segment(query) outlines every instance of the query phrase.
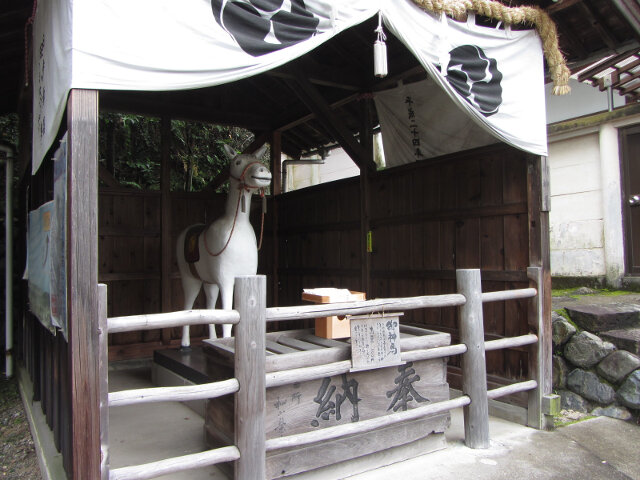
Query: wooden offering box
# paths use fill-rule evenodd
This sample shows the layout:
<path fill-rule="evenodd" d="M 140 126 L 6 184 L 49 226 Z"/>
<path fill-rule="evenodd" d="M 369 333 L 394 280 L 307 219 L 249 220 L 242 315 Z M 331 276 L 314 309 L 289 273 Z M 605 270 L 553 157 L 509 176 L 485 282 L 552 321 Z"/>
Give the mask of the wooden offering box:
<path fill-rule="evenodd" d="M 275 438 L 378 417 L 449 399 L 449 389 L 446 380 L 446 359 L 433 359 L 374 369 L 347 373 L 315 380 L 267 389 L 265 430 L 267 439 Z M 380 466 L 447 447 L 444 432 L 450 422 L 450 414 L 446 412 L 368 432 L 306 446 L 289 448 L 267 453 L 267 478 L 271 479 L 284 477 L 380 452 L 385 452 L 367 459 L 367 470 L 373 464 Z M 310 330 L 267 333 L 266 372 L 272 372 L 325 364 L 350 359 L 351 351 L 349 341 L 330 340 L 318 337 Z M 234 412 L 233 395 L 207 400 L 205 420 L 205 435 L 207 443 L 213 448 L 233 444 Z M 409 326 L 400 326 L 400 347 L 403 352 L 449 345 L 451 335 Z M 207 341 L 204 350 L 209 364 L 216 364 L 209 372 L 218 371 L 221 377 L 211 381 L 233 377 L 233 337 Z"/>
<path fill-rule="evenodd" d="M 330 317 L 320 317 L 315 319 L 315 335 L 322 338 L 333 339 L 348 338 L 350 335 L 350 322 L 348 318 L 340 318 L 335 315 Z M 302 292 L 302 300 L 318 303 L 332 303 L 337 302 L 329 295 L 320 295 Z M 366 300 L 366 294 L 363 292 L 349 291 L 351 295 L 349 299 L 344 301 Z"/>

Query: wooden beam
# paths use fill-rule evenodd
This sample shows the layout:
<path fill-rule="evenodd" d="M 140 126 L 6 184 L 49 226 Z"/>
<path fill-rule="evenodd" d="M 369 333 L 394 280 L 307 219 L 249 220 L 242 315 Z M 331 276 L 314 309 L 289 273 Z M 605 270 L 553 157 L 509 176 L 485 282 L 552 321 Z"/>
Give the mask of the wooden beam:
<path fill-rule="evenodd" d="M 314 72 L 314 76 L 308 78 L 309 82 L 315 85 L 324 86 L 349 91 L 356 92 L 360 91 L 359 86 L 348 84 L 338 80 L 338 77 L 330 76 L 323 78 L 318 78 L 318 72 L 324 71 L 327 72 L 331 72 L 331 67 L 319 65 L 317 62 L 313 62 L 314 66 L 311 68 L 304 68 L 308 71 L 312 70 Z M 269 75 L 278 78 L 291 80 L 295 80 L 295 75 L 289 72 L 278 70 L 273 70 L 266 73 Z"/>
<path fill-rule="evenodd" d="M 277 130 L 286 131 L 316 118 L 316 113 L 311 113 L 309 114 L 294 120 L 283 119 L 277 120 L 274 124 L 276 125 L 275 129 Z M 329 107 L 332 111 L 333 110 L 358 99 L 361 95 L 359 93 L 350 95 L 330 104 Z"/>
<path fill-rule="evenodd" d="M 68 267 L 67 274 L 70 382 L 72 449 L 73 454 L 71 478 L 75 480 L 94 479 L 100 478 L 100 399 L 99 392 L 98 275 L 97 226 L 98 212 L 98 91 L 71 89 L 67 106 L 67 126 L 69 134 L 68 167 L 67 179 L 68 185 L 67 211 L 68 215 L 67 241 Z"/>
<path fill-rule="evenodd" d="M 623 87 L 639 77 L 640 79 L 640 72 L 637 72 L 632 75 L 631 74 L 625 75 L 625 79 L 618 78 L 616 82 L 614 82 L 612 86 L 621 91 L 628 87 Z M 632 88 L 632 90 L 636 88 L 637 88 L 638 84 L 636 83 L 634 88 Z"/>
<path fill-rule="evenodd" d="M 620 94 L 623 95 L 628 95 L 633 93 L 636 89 L 640 88 L 640 82 L 637 82 L 627 87 L 620 91 Z"/>
<path fill-rule="evenodd" d="M 549 6 L 544 9 L 549 15 L 556 13 L 569 8 L 577 4 L 582 2 L 582 0 L 560 0 L 555 3 Z"/>
<path fill-rule="evenodd" d="M 565 41 L 568 45 L 567 49 L 575 51 L 577 56 L 582 59 L 588 57 L 589 53 L 580 40 L 580 35 L 578 35 L 573 27 L 570 23 L 566 22 L 563 25 L 562 31 L 560 35 L 564 46 Z"/>
<path fill-rule="evenodd" d="M 610 50 L 615 50 L 617 45 L 617 41 L 603 25 L 603 19 L 593 6 L 589 0 L 583 0 L 580 4 L 580 6 L 587 17 L 590 20 L 593 27 L 605 43 Z"/>
<path fill-rule="evenodd" d="M 160 130 L 161 136 L 160 142 L 161 148 L 161 173 L 160 178 L 161 200 L 161 250 L 160 267 L 161 283 L 160 288 L 162 312 L 168 312 L 172 310 L 171 267 L 172 249 L 173 247 L 171 239 L 171 220 L 170 173 L 171 119 L 168 117 L 162 117 Z M 166 345 L 170 344 L 171 338 L 171 328 L 164 328 L 161 334 L 163 344 Z"/>
<path fill-rule="evenodd" d="M 366 151 L 361 147 L 340 117 L 334 114 L 330 107 L 320 93 L 305 77 L 300 71 L 294 71 L 296 77 L 296 81 L 287 81 L 291 89 L 316 116 L 322 124 L 341 145 L 345 151 L 360 168 L 372 168 L 371 162 L 367 161 Z"/>
<path fill-rule="evenodd" d="M 585 71 L 581 73 L 578 77 L 578 81 L 582 82 L 589 79 L 594 76 L 614 66 L 623 60 L 625 60 L 633 54 L 638 52 L 638 48 L 633 48 L 615 56 L 603 62 L 597 64 Z"/>
<path fill-rule="evenodd" d="M 218 110 L 202 105 L 189 105 L 179 101 L 172 101 L 170 96 L 166 94 L 145 95 L 138 92 L 135 96 L 129 93 L 113 92 L 102 92 L 101 95 L 103 107 L 103 111 L 109 111 L 121 113 L 129 113 L 153 116 L 169 116 L 174 119 L 194 120 L 226 126 L 240 126 L 252 130 L 268 130 L 267 121 L 261 116 L 244 112 L 232 112 L 228 110 Z"/>

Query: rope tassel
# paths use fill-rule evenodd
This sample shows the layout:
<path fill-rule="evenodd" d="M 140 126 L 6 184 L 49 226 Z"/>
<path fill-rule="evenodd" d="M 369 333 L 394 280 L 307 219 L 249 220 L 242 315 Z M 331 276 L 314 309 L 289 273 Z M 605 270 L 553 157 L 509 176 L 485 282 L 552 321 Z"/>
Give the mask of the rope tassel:
<path fill-rule="evenodd" d="M 379 22 L 378 27 L 374 30 L 377 34 L 377 39 L 374 44 L 374 75 L 377 77 L 382 78 L 386 77 L 388 72 L 387 59 L 386 36 L 383 30 L 381 13 L 379 11 Z"/>

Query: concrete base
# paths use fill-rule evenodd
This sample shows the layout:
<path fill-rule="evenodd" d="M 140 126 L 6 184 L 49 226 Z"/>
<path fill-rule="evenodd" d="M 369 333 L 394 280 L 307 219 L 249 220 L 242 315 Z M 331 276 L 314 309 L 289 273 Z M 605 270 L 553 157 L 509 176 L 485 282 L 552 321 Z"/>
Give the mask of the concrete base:
<path fill-rule="evenodd" d="M 464 445 L 464 432 L 462 410 L 452 410 L 451 428 L 446 431 L 447 449 L 405 460 L 377 469 L 364 458 L 357 460 L 362 466 L 347 462 L 297 476 L 297 480 L 333 479 L 370 480 L 400 479 L 405 480 L 458 480 L 472 478 L 476 480 L 510 480 L 517 478 L 592 480 L 623 480 L 640 479 L 640 464 L 637 460 L 637 450 L 640 443 L 640 427 L 623 421 L 600 417 L 563 427 L 553 432 L 538 431 L 490 416 L 490 449 L 471 450 Z M 153 404 L 114 408 L 110 410 L 110 446 L 112 467 L 139 464 L 205 450 L 202 431 L 203 419 L 177 401 Z M 48 429 L 45 422 L 37 420 L 38 415 L 43 416 L 38 404 L 25 401 L 26 406 L 32 411 L 28 414 L 41 463 L 51 467 L 43 467 L 43 479 L 65 479 L 64 473 L 50 468 L 55 464 L 61 467 L 60 455 L 42 447 Z M 110 371 L 110 389 L 114 391 L 131 388 L 151 387 L 150 369 Z M 216 467 L 206 467 L 163 477 L 167 480 L 222 480 L 226 478 Z M 24 390 L 25 378 L 21 377 L 21 390 L 24 398 L 31 398 Z M 355 475 L 353 468 L 369 470 Z M 413 447 L 420 449 L 421 445 L 417 443 Z"/>
<path fill-rule="evenodd" d="M 631 480 L 640 479 L 640 464 L 637 460 L 637 450 L 640 443 L 640 427 L 607 417 L 600 417 L 578 423 L 550 432 L 538 431 L 493 418 L 490 419 L 491 448 L 474 450 L 464 446 L 464 437 L 462 413 L 460 409 L 452 411 L 452 428 L 447 431 L 447 449 L 436 452 L 348 478 L 352 480 L 386 480 L 391 479 L 414 480 L 460 480 L 464 479 L 485 480 L 539 479 L 549 480 L 560 479 L 585 480 Z M 323 478 L 340 478 L 329 475 Z"/>
<path fill-rule="evenodd" d="M 32 402 L 33 394 L 33 386 L 28 374 L 23 368 L 19 368 L 17 372 L 18 376 L 20 393 L 25 411 L 25 414 L 30 426 L 31 433 L 42 476 L 42 480 L 66 480 L 66 474 L 64 469 L 62 456 L 56 448 L 52 431 L 48 427 L 44 413 L 40 402 Z"/>
<path fill-rule="evenodd" d="M 195 383 L 156 363 L 154 363 L 152 369 L 152 383 L 156 386 L 162 387 L 173 386 L 180 386 L 195 385 Z M 205 414 L 205 400 L 195 400 L 193 401 L 181 402 L 186 406 L 192 410 L 200 416 L 204 418 Z"/>

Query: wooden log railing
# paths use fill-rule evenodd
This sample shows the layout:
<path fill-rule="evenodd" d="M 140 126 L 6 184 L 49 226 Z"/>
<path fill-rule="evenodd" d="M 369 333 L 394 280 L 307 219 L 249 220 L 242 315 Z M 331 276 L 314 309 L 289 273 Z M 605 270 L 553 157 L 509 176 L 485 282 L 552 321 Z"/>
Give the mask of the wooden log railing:
<path fill-rule="evenodd" d="M 106 380 L 101 383 L 102 480 L 121 480 L 144 479 L 235 460 L 235 479 L 248 480 L 264 478 L 266 452 L 294 446 L 304 445 L 370 431 L 387 426 L 462 407 L 464 412 L 465 444 L 473 449 L 489 447 L 488 401 L 518 392 L 529 392 L 529 424 L 539 429 L 543 426 L 541 405 L 544 392 L 541 386 L 542 367 L 532 369 L 533 379 L 487 390 L 485 351 L 532 345 L 540 352 L 538 334 L 530 334 L 490 341 L 484 341 L 482 303 L 532 298 L 531 312 L 535 318 L 529 322 L 540 327 L 536 332 L 542 332 L 542 303 L 536 288 L 482 293 L 479 270 L 457 270 L 458 294 L 385 299 L 330 304 L 275 308 L 266 308 L 266 280 L 265 276 L 237 277 L 234 299 L 238 311 L 191 311 L 106 319 L 106 286 L 100 286 L 100 320 L 101 379 L 107 376 L 107 352 L 106 333 L 192 324 L 236 323 L 235 352 L 235 378 L 217 382 L 193 386 L 159 387 L 108 393 Z M 406 362 L 462 355 L 463 396 L 376 418 L 273 439 L 265 440 L 264 424 L 266 388 L 313 380 L 346 373 L 351 369 L 351 360 L 288 369 L 266 373 L 265 362 L 266 323 L 275 321 L 408 310 L 422 308 L 458 306 L 461 344 L 402 352 L 401 359 Z M 236 395 L 235 434 L 234 445 L 152 463 L 109 470 L 107 408 L 148 402 L 193 400 L 218 397 L 232 393 Z M 540 268 L 530 267 L 527 272 L 533 280 L 541 278 Z"/>

